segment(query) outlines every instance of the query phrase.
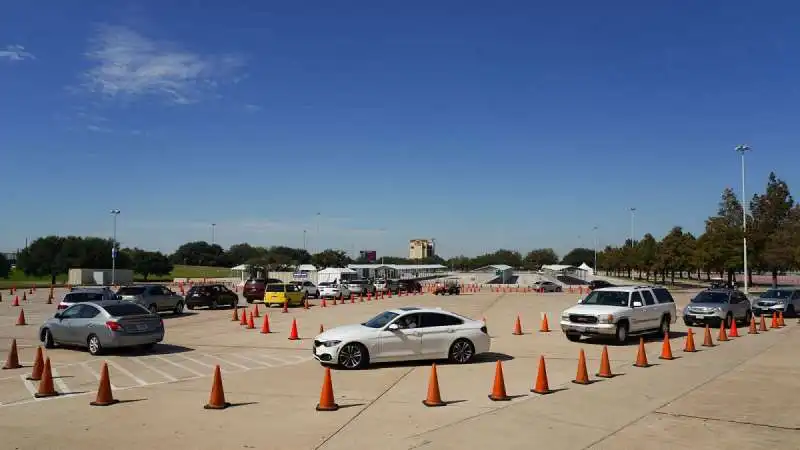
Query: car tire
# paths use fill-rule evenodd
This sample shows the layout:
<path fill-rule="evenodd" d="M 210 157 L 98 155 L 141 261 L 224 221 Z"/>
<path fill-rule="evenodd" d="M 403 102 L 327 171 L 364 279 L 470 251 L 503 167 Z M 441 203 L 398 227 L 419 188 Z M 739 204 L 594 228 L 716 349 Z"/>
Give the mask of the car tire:
<path fill-rule="evenodd" d="M 581 335 L 577 333 L 565 333 L 566 338 L 570 341 L 572 342 L 576 342 L 580 341 Z"/>
<path fill-rule="evenodd" d="M 691 327 L 693 326 L 693 322 L 692 322 L 685 320 L 684 319 L 684 323 L 686 327 Z"/>
<path fill-rule="evenodd" d="M 787 306 L 786 311 L 784 315 L 787 317 L 796 317 L 797 315 L 797 313 L 793 304 L 791 304 Z"/>
<path fill-rule="evenodd" d="M 349 370 L 356 370 L 364 368 L 368 363 L 369 356 L 368 355 L 367 350 L 362 344 L 353 342 L 355 343 L 348 343 L 340 349 L 338 356 L 338 365 L 343 368 Z"/>
<path fill-rule="evenodd" d="M 45 348 L 47 349 L 51 349 L 55 347 L 55 342 L 49 329 L 45 328 L 42 333 L 42 337 L 41 341 L 43 342 Z"/>
<path fill-rule="evenodd" d="M 671 319 L 669 315 L 664 315 L 661 320 L 657 333 L 659 337 L 663 338 L 665 335 L 669 335 L 670 331 Z"/>
<path fill-rule="evenodd" d="M 729 330 L 731 327 L 733 320 L 733 314 L 730 312 L 728 312 L 724 320 L 724 325 L 726 330 Z"/>
<path fill-rule="evenodd" d="M 744 326 L 748 326 L 749 325 L 751 321 L 753 316 L 752 311 L 748 309 L 745 314 L 743 321 L 743 324 Z"/>
<path fill-rule="evenodd" d="M 209 305 L 209 309 L 210 309 L 214 310 L 219 308 L 219 304 L 216 299 L 213 299 Z M 193 308 L 188 308 L 190 309 L 192 309 Z M 188 307 L 188 305 L 186 306 Z"/>
<path fill-rule="evenodd" d="M 195 306 L 191 304 L 187 304 L 186 307 L 186 308 L 190 310 L 194 310 Z M 212 306 L 209 307 L 212 309 L 213 309 L 213 303 Z"/>
<path fill-rule="evenodd" d="M 183 312 L 184 307 L 184 303 L 181 301 L 179 301 L 175 306 L 175 307 L 172 312 L 174 316 L 175 315 L 181 315 Z"/>
<path fill-rule="evenodd" d="M 475 355 L 475 348 L 471 341 L 467 339 L 457 339 L 451 346 L 448 355 L 448 359 L 451 363 L 458 364 L 466 364 L 472 361 Z"/>
<path fill-rule="evenodd" d="M 625 344 L 628 340 L 629 326 L 626 321 L 617 325 L 614 338 L 615 338 L 615 343 L 619 345 Z"/>
<path fill-rule="evenodd" d="M 158 310 L 157 305 L 153 304 L 151 304 L 148 308 L 149 311 L 153 314 L 158 314 Z"/>
<path fill-rule="evenodd" d="M 96 356 L 102 354 L 102 347 L 99 340 L 98 336 L 91 334 L 87 339 L 87 347 L 88 351 L 91 355 Z"/>

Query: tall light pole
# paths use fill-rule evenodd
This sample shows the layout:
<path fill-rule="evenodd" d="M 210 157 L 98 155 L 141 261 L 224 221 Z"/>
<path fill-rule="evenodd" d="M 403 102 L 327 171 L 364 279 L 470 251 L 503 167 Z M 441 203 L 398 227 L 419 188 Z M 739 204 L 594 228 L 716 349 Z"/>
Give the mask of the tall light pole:
<path fill-rule="evenodd" d="M 303 249 L 307 251 L 307 231 L 305 230 L 303 230 Z"/>
<path fill-rule="evenodd" d="M 214 245 L 215 243 L 215 231 L 216 223 L 211 223 L 211 244 Z"/>
<path fill-rule="evenodd" d="M 112 286 L 115 285 L 116 279 L 115 274 L 116 268 L 117 246 L 117 240 L 116 236 L 117 226 L 117 217 L 121 211 L 117 209 L 113 209 L 109 211 L 112 216 L 113 223 L 112 246 L 112 278 L 111 282 Z"/>
<path fill-rule="evenodd" d="M 316 252 L 318 253 L 322 251 L 320 247 L 320 241 L 321 243 L 320 234 L 320 219 L 321 213 L 317 211 L 316 216 L 316 231 L 315 238 L 317 242 L 316 243 Z"/>
<path fill-rule="evenodd" d="M 594 265 L 593 269 L 595 274 L 597 274 L 598 270 L 597 263 L 597 256 L 598 238 L 597 233 L 598 229 L 598 225 L 593 227 L 594 237 Z"/>
<path fill-rule="evenodd" d="M 739 153 L 741 157 L 742 194 L 743 224 L 743 244 L 744 278 L 744 293 L 748 295 L 748 267 L 747 244 L 746 232 L 747 228 L 746 224 L 747 218 L 747 200 L 745 194 L 745 153 L 752 149 L 747 145 L 739 145 L 735 147 L 735 151 Z"/>
<path fill-rule="evenodd" d="M 631 206 L 630 210 L 631 230 L 631 245 L 632 249 L 634 247 L 635 237 L 635 214 L 636 208 Z"/>

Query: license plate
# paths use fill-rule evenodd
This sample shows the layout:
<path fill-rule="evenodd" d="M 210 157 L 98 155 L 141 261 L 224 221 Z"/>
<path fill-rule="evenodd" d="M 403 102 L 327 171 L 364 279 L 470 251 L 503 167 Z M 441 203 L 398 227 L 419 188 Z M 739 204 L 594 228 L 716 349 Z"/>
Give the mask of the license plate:
<path fill-rule="evenodd" d="M 146 331 L 148 328 L 149 327 L 145 324 L 137 324 L 137 330 L 140 331 Z"/>
<path fill-rule="evenodd" d="M 200 294 L 196 293 L 191 296 L 193 297 L 200 297 Z"/>
<path fill-rule="evenodd" d="M 706 317 L 703 315 L 695 314 L 694 317 L 698 319 L 703 319 Z"/>
<path fill-rule="evenodd" d="M 575 331 L 580 332 L 585 332 L 586 330 L 586 328 L 584 327 L 574 327 Z"/>

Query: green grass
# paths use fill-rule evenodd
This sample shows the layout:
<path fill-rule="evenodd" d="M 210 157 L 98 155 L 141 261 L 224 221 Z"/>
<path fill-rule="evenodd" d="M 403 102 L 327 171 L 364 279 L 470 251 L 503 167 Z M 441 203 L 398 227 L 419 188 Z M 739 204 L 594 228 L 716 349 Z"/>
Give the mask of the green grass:
<path fill-rule="evenodd" d="M 171 281 L 175 278 L 213 278 L 228 277 L 232 275 L 228 268 L 199 266 L 175 265 L 172 272 L 168 275 L 164 276 L 150 276 L 147 281 Z M 12 270 L 7 279 L 0 279 L 0 289 L 7 289 L 15 286 L 18 288 L 26 288 L 35 284 L 39 287 L 49 286 L 50 282 L 50 277 L 30 277 L 25 275 L 22 271 L 16 270 Z M 56 284 L 65 284 L 67 281 L 67 274 L 62 274 L 56 277 Z M 144 281 L 144 279 L 138 274 L 134 274 L 134 281 Z"/>

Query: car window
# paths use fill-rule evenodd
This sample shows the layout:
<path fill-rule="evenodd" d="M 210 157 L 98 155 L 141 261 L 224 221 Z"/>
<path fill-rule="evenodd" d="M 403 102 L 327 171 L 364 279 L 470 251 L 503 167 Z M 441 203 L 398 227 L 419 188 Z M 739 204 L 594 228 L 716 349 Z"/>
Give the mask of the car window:
<path fill-rule="evenodd" d="M 645 305 L 653 305 L 656 303 L 655 299 L 652 294 L 648 291 L 641 291 L 641 295 L 642 295 L 644 299 Z"/>
<path fill-rule="evenodd" d="M 728 303 L 729 299 L 729 294 L 726 292 L 719 292 L 705 291 L 697 294 L 691 301 L 693 303 L 706 303 L 723 304 Z"/>
<path fill-rule="evenodd" d="M 640 296 L 639 292 L 633 292 L 631 295 L 631 306 L 633 306 L 635 302 L 640 302 L 638 303 L 643 304 L 642 301 L 641 294 Z"/>
<path fill-rule="evenodd" d="M 265 287 L 266 292 L 284 292 L 287 290 L 287 286 L 292 286 L 290 285 L 274 284 L 270 284 Z"/>
<path fill-rule="evenodd" d="M 609 306 L 628 307 L 629 295 L 627 292 L 621 291 L 592 291 L 580 304 Z"/>
<path fill-rule="evenodd" d="M 761 298 L 770 299 L 786 299 L 790 297 L 793 293 L 793 291 L 786 289 L 769 289 L 760 295 Z"/>
<path fill-rule="evenodd" d="M 134 303 L 120 302 L 122 303 L 105 306 L 104 309 L 113 317 L 119 317 L 135 315 L 150 314 L 150 312 L 144 308 Z"/>
<path fill-rule="evenodd" d="M 736 304 L 741 303 L 742 300 L 739 293 L 738 293 L 735 292 L 730 295 L 730 300 L 729 300 L 731 304 Z"/>
<path fill-rule="evenodd" d="M 407 314 L 399 318 L 394 322 L 398 325 L 400 329 L 409 329 L 420 328 L 421 324 L 420 314 L 415 313 L 411 314 Z"/>
<path fill-rule="evenodd" d="M 101 313 L 96 307 L 87 305 L 81 305 L 83 306 L 77 318 L 86 319 L 90 319 L 95 317 Z"/>
<path fill-rule="evenodd" d="M 83 310 L 84 306 L 79 304 L 71 307 L 67 309 L 61 313 L 61 317 L 65 319 L 71 319 L 78 318 Z"/>
<path fill-rule="evenodd" d="M 795 290 L 791 298 L 794 299 L 800 299 L 800 290 L 797 290 L 796 292 Z"/>
<path fill-rule="evenodd" d="M 663 288 L 652 289 L 659 303 L 675 303 L 673 298 L 667 289 Z"/>
<path fill-rule="evenodd" d="M 63 302 L 66 303 L 74 303 L 94 301 L 100 301 L 104 299 L 103 294 L 98 292 L 72 292 L 65 295 Z"/>
<path fill-rule="evenodd" d="M 362 325 L 371 328 L 381 328 L 385 326 L 390 322 L 396 318 L 399 314 L 389 311 L 384 311 L 366 322 L 362 323 Z"/>
<path fill-rule="evenodd" d="M 121 287 L 117 292 L 118 295 L 128 295 L 132 296 L 139 295 L 143 294 L 145 292 L 145 288 L 143 287 Z"/>
<path fill-rule="evenodd" d="M 422 321 L 421 326 L 425 328 L 433 327 L 446 326 L 450 326 L 459 325 L 463 323 L 461 319 L 448 315 L 444 314 L 432 313 L 421 313 Z"/>

